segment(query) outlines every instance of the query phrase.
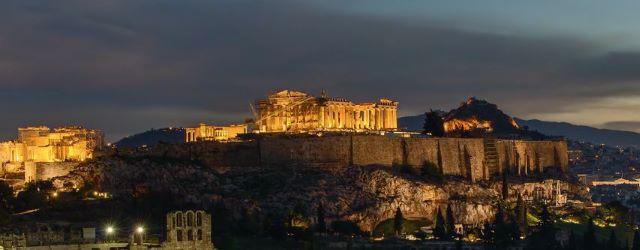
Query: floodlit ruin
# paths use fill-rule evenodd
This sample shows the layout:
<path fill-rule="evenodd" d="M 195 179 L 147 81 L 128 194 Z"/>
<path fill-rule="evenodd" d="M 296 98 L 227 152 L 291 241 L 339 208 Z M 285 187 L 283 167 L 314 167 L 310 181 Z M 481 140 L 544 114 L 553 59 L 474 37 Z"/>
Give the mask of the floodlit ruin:
<path fill-rule="evenodd" d="M 58 163 L 81 162 L 94 157 L 95 151 L 101 149 L 104 144 L 103 135 L 99 130 L 87 129 L 80 127 L 66 127 L 51 129 L 44 126 L 38 127 L 27 127 L 18 129 L 18 136 L 16 140 L 4 142 L 0 143 L 0 161 L 2 173 L 8 173 L 25 171 L 27 180 L 31 177 L 36 180 L 36 176 L 30 176 L 36 174 L 38 165 L 54 165 Z"/>
<path fill-rule="evenodd" d="M 255 114 L 255 130 L 259 132 L 306 132 L 329 131 L 351 131 L 355 132 L 370 131 L 393 131 L 397 129 L 397 110 L 398 102 L 383 98 L 371 103 L 355 103 L 346 99 L 327 97 L 324 93 L 318 98 L 302 92 L 284 90 L 268 96 L 266 99 L 256 101 L 257 110 Z"/>
<path fill-rule="evenodd" d="M 227 141 L 235 139 L 239 134 L 243 134 L 248 132 L 248 127 L 246 124 L 242 124 L 223 126 L 208 125 L 201 122 L 197 127 L 185 128 L 185 142 L 206 141 Z"/>

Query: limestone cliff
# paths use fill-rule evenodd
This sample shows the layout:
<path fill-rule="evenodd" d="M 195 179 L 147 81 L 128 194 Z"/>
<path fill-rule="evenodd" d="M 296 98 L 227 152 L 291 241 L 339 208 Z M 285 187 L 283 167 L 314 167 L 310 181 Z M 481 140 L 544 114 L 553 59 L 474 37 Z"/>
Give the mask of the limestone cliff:
<path fill-rule="evenodd" d="M 437 210 L 451 205 L 458 222 L 471 225 L 483 223 L 491 219 L 499 196 L 499 185 L 495 182 L 473 183 L 460 179 L 452 179 L 442 182 L 425 181 L 422 177 L 410 174 L 400 174 L 386 167 L 371 166 L 330 169 L 325 168 L 297 166 L 278 168 L 236 168 L 221 174 L 190 160 L 179 160 L 156 157 L 133 157 L 111 156 L 84 163 L 67 176 L 56 179 L 55 184 L 59 187 L 79 187 L 89 182 L 97 189 L 112 194 L 117 198 L 127 199 L 152 192 L 161 193 L 173 199 L 178 203 L 205 206 L 216 203 L 228 208 L 238 216 L 245 211 L 261 216 L 276 213 L 285 213 L 297 206 L 302 207 L 304 215 L 310 222 L 318 203 L 323 203 L 329 220 L 347 220 L 357 223 L 363 231 L 371 231 L 377 223 L 393 217 L 396 208 L 400 207 L 405 217 L 432 220 Z M 516 184 L 511 186 L 513 192 L 526 189 L 528 184 L 543 188 L 550 186 L 542 183 Z"/>

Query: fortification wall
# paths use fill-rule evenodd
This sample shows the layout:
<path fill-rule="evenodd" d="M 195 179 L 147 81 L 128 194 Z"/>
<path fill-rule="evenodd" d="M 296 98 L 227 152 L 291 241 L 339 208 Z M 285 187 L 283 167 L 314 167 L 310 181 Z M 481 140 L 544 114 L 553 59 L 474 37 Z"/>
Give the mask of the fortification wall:
<path fill-rule="evenodd" d="M 487 179 L 491 176 L 501 174 L 505 169 L 514 174 L 525 175 L 541 171 L 550 167 L 556 167 L 565 172 L 568 166 L 567 147 L 565 141 L 531 141 L 499 140 L 495 141 L 496 164 L 487 164 L 487 140 L 480 138 L 403 138 L 372 135 L 326 135 L 324 136 L 272 136 L 256 139 L 252 141 L 224 143 L 214 142 L 201 142 L 160 146 L 152 151 L 152 155 L 197 160 L 208 166 L 217 168 L 271 166 L 280 165 L 336 166 L 361 165 L 406 165 L 413 168 L 419 168 L 426 163 L 437 167 L 442 174 L 461 176 L 474 180 Z"/>
<path fill-rule="evenodd" d="M 272 165 L 273 164 L 304 164 L 308 163 L 315 164 L 333 164 L 346 165 L 350 163 L 351 155 L 351 138 L 348 136 L 328 136 L 326 137 L 275 137 L 263 138 L 259 140 L 260 160 L 262 164 Z"/>
<path fill-rule="evenodd" d="M 501 140 L 496 143 L 496 147 L 498 151 L 499 161 L 499 168 L 492 171 L 492 174 L 499 173 L 506 169 L 511 173 L 522 175 L 527 175 L 531 173 L 542 172 L 548 168 L 558 167 L 563 172 L 568 171 L 568 164 L 567 145 L 565 141 L 528 141 L 506 140 Z"/>
<path fill-rule="evenodd" d="M 427 163 L 429 163 L 439 167 L 442 173 L 446 175 L 456 175 L 468 177 L 474 180 L 485 178 L 486 174 L 484 163 L 484 148 L 483 139 L 469 138 L 393 138 L 400 141 L 406 145 L 405 159 L 404 164 L 414 167 L 419 167 Z"/>
<path fill-rule="evenodd" d="M 66 175 L 78 166 L 79 162 L 59 162 L 51 163 L 29 162 L 25 162 L 25 182 L 38 181 L 43 180 L 47 180 L 55 177 L 62 176 Z"/>

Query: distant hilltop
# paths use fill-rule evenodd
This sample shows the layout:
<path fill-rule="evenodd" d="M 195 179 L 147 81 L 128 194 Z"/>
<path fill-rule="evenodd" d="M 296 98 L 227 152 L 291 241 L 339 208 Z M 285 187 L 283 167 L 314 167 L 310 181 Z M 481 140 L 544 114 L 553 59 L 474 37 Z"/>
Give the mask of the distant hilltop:
<path fill-rule="evenodd" d="M 168 127 L 170 128 L 151 129 L 147 131 L 129 136 L 121 139 L 112 145 L 119 148 L 134 148 L 146 146 L 154 146 L 159 143 L 179 143 L 184 142 L 185 138 L 185 128 L 180 128 Z"/>
<path fill-rule="evenodd" d="M 466 101 L 461 103 L 459 107 L 448 112 L 440 111 L 430 111 L 441 118 L 444 132 L 446 137 L 490 137 L 520 139 L 531 139 L 538 140 L 545 139 L 545 135 L 534 131 L 530 131 L 525 127 L 520 126 L 515 119 L 506 114 L 496 105 L 475 97 L 469 97 Z M 399 118 L 398 124 L 399 130 L 414 131 L 419 132 L 423 131 L 423 124 L 425 123 L 426 115 L 420 115 Z"/>
<path fill-rule="evenodd" d="M 502 135 L 514 135 L 528 137 L 533 137 L 539 139 L 543 136 L 562 137 L 572 140 L 589 142 L 597 144 L 604 144 L 612 146 L 629 146 L 640 147 L 640 133 L 625 131 L 595 128 L 581 125 L 576 125 L 564 122 L 556 122 L 537 120 L 528 120 L 511 117 L 500 110 L 497 105 L 488 102 L 474 97 L 472 97 L 461 103 L 459 107 L 448 112 L 444 111 L 436 111 L 443 118 L 445 125 L 449 132 L 452 132 L 463 128 L 467 131 L 483 131 L 483 133 Z M 423 126 L 425 119 L 425 114 L 401 117 L 398 120 L 398 128 L 401 130 L 414 131 L 418 132 L 423 130 Z"/>
<path fill-rule="evenodd" d="M 457 131 L 467 131 L 480 130 L 485 133 L 517 134 L 521 131 L 521 127 L 516 122 L 513 118 L 507 115 L 498 108 L 497 105 L 490 103 L 484 100 L 480 100 L 474 97 L 470 97 L 457 108 L 452 110 L 444 116 L 444 122 L 445 132 L 449 133 L 453 133 Z"/>

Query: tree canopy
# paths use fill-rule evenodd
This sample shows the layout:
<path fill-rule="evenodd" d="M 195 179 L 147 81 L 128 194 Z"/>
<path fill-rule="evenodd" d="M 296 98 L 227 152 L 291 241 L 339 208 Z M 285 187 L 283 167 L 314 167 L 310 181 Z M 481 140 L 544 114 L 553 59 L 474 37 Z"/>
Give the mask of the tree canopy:
<path fill-rule="evenodd" d="M 425 120 L 423 126 L 423 134 L 429 134 L 436 137 L 440 137 L 444 136 L 445 133 L 444 128 L 444 122 L 442 117 L 436 112 L 432 110 L 429 110 L 431 111 L 425 113 Z"/>

